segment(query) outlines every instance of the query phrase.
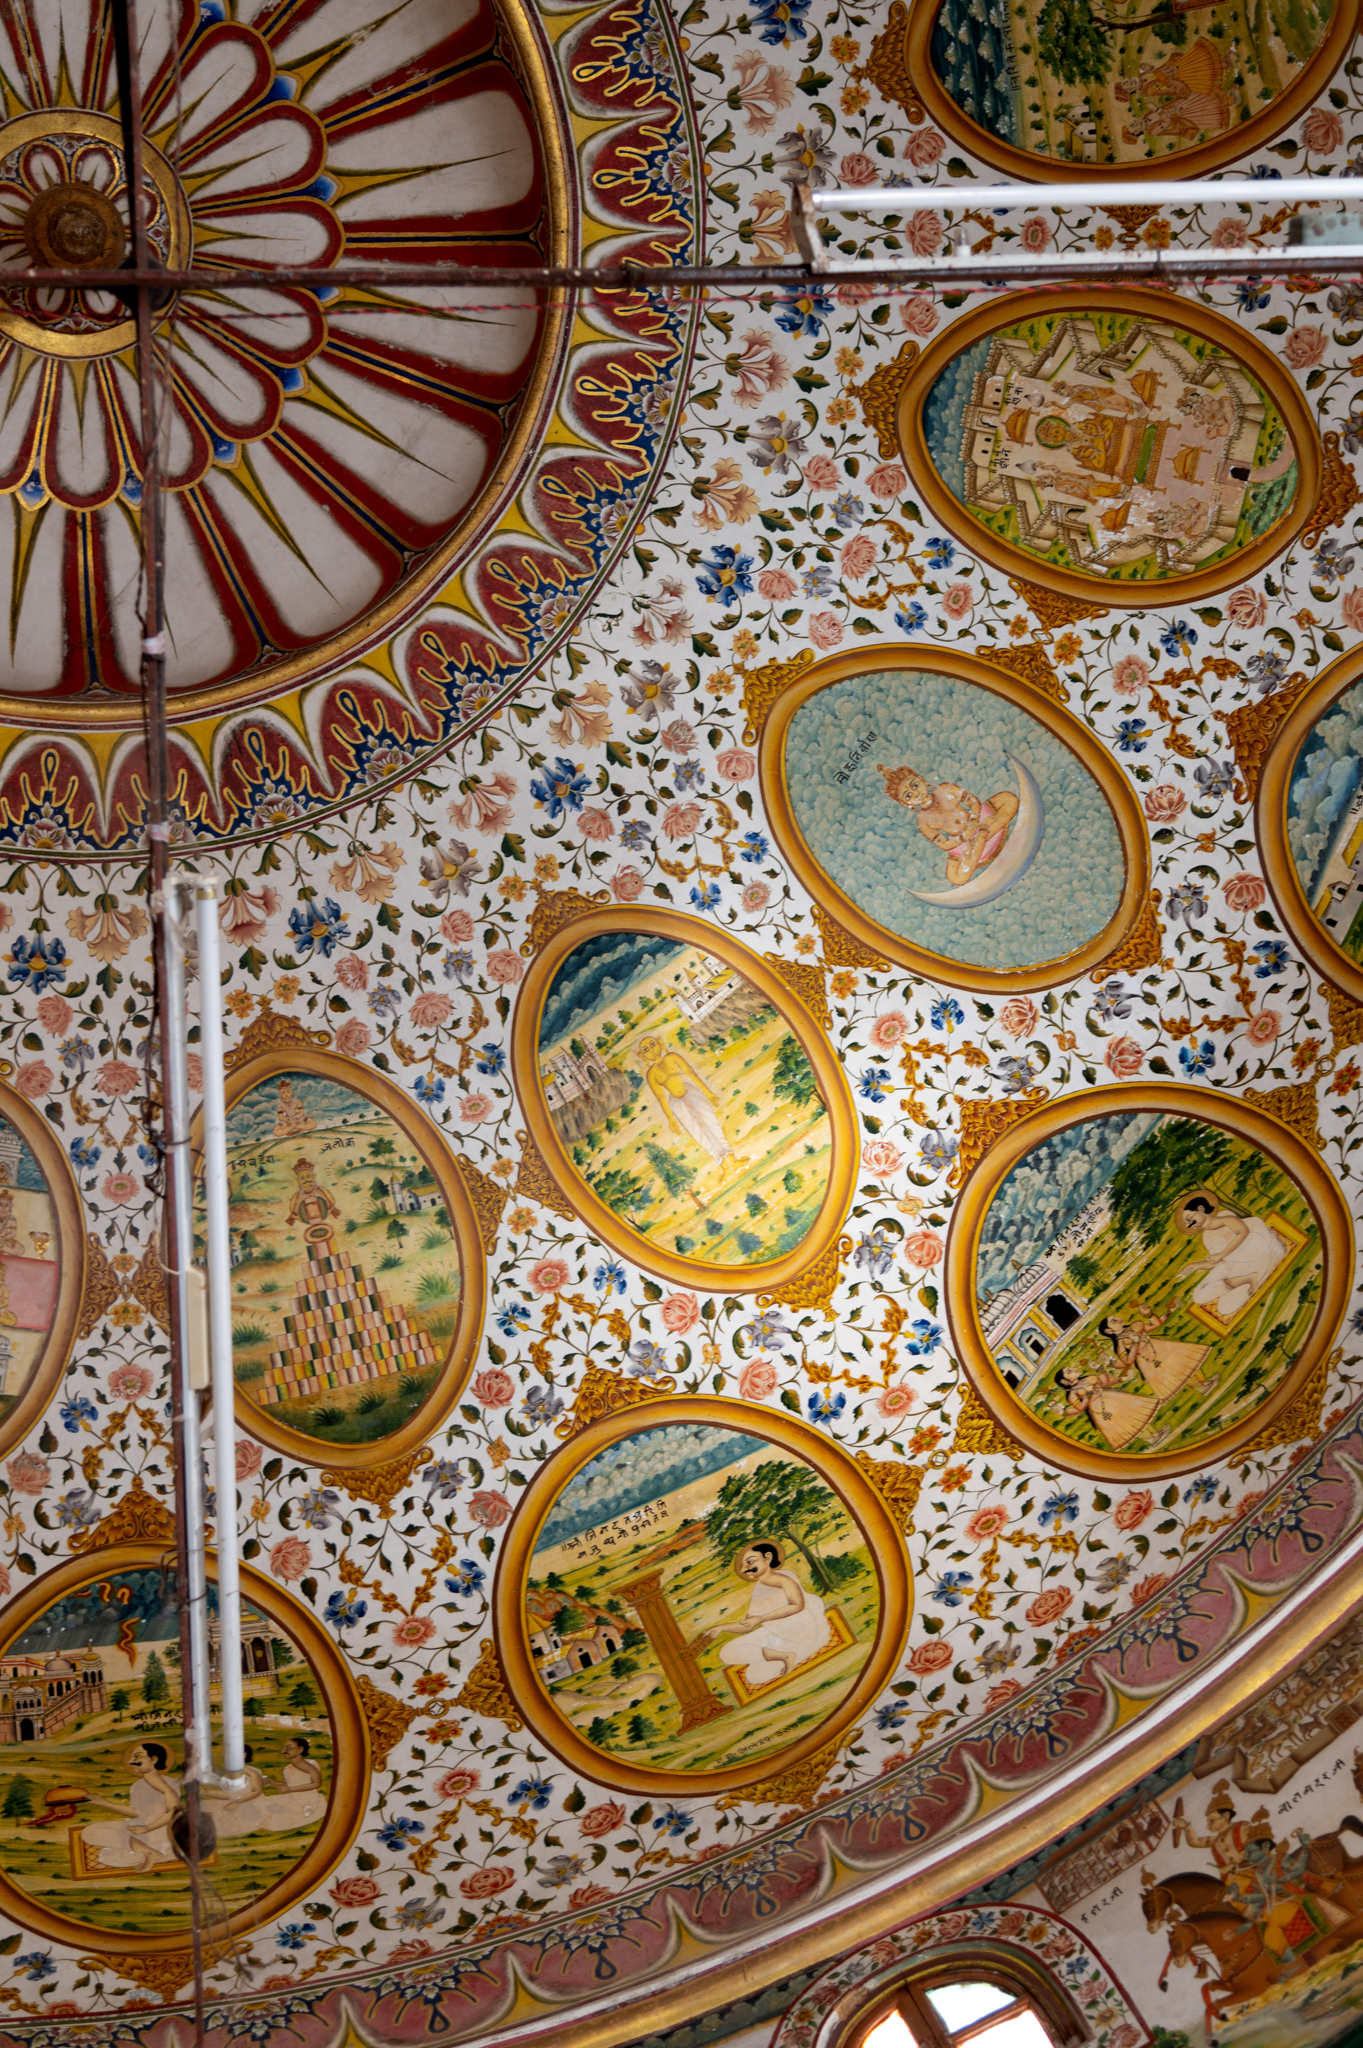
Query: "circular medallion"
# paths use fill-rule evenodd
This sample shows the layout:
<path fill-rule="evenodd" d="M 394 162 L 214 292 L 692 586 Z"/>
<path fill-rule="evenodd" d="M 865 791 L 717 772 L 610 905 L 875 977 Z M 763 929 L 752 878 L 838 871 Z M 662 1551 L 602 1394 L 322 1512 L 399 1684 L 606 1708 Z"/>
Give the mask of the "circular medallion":
<path fill-rule="evenodd" d="M 984 1153 L 957 1205 L 948 1243 L 945 1300 L 962 1362 L 985 1405 L 1009 1434 L 1060 1467 L 1097 1477 L 1161 1476 L 1207 1466 L 1249 1445 L 1281 1415 L 1332 1345 L 1352 1286 L 1353 1232 L 1343 1197 L 1312 1147 L 1279 1121 L 1232 1097 L 1175 1085 L 1106 1087 L 1050 1104 L 1009 1127 Z"/>
<path fill-rule="evenodd" d="M 1337 662 L 1299 695 L 1263 762 L 1257 796 L 1257 818 L 1265 874 L 1284 923 L 1311 964 L 1356 1002 L 1363 1002 L 1363 744 L 1363 658 L 1356 652 Z"/>
<path fill-rule="evenodd" d="M 494 1592 L 497 1645 L 514 1699 L 539 1739 L 577 1770 L 624 1789 L 685 1795 L 736 1789 L 783 1774 L 832 1741 L 867 1708 L 897 1667 L 911 1610 L 911 1571 L 899 1527 L 865 1473 L 821 1433 L 760 1407 L 716 1398 L 651 1401 L 590 1426 L 550 1460 L 526 1491 L 502 1549 Z"/>
<path fill-rule="evenodd" d="M 48 1407 L 61 1383 L 82 1316 L 87 1254 L 81 1199 L 65 1151 L 47 1119 L 17 1093 L 0 1085 L 0 1455 L 24 1439 Z"/>
<path fill-rule="evenodd" d="M 1058 593 L 1127 607 L 1206 595 L 1253 574 L 1285 550 L 1316 508 L 1321 478 L 1320 438 L 1296 383 L 1268 352 L 1216 313 L 1164 294 L 1118 289 L 1089 302 L 1075 294 L 1029 293 L 980 308 L 952 325 L 912 369 L 899 398 L 898 435 L 910 474 L 936 518 L 983 560 Z"/>
<path fill-rule="evenodd" d="M 802 666 L 791 664 L 761 730 L 763 796 L 773 834 L 805 887 L 839 923 L 874 951 L 918 973 L 986 991 L 1016 992 L 1079 976 L 1121 946 L 1149 899 L 1148 836 L 1139 804 L 1113 758 L 1062 705 L 1002 665 L 951 652 L 894 645 Z M 1082 897 L 1072 887 L 1076 864 L 1087 877 Z"/>

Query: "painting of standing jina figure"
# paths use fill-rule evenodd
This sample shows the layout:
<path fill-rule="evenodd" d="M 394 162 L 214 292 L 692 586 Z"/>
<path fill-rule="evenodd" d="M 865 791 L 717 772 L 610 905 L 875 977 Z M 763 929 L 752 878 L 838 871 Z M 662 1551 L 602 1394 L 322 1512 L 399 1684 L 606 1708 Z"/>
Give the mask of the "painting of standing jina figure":
<path fill-rule="evenodd" d="M 832 1162 L 831 1127 L 821 1087 L 803 1045 L 774 1001 L 724 958 L 658 933 L 613 930 L 587 939 L 567 956 L 550 983 L 540 1020 L 537 1054 L 541 1094 L 558 1139 L 590 1191 L 631 1231 L 671 1254 L 726 1266 L 754 1265 L 781 1259 L 800 1247 L 822 1207 Z"/>
<path fill-rule="evenodd" d="M 1296 1365 L 1316 1317 L 1324 1272 L 1320 1226 L 1298 1182 L 1274 1156 L 1234 1130 L 1179 1114 L 1137 1109 L 1076 1120 L 1041 1140 L 1012 1166 L 989 1201 L 977 1243 L 975 1279 L 979 1324 L 994 1369 L 1019 1403 L 1050 1431 L 1084 1449 L 1134 1456 L 1178 1456 L 1250 1419 Z"/>

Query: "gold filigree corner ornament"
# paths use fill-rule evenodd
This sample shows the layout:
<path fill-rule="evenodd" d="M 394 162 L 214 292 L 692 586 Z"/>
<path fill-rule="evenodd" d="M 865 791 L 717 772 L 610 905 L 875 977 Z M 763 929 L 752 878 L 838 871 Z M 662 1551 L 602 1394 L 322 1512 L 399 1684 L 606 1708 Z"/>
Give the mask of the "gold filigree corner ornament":
<path fill-rule="evenodd" d="M 629 1378 L 613 1373 L 593 1363 L 588 1365 L 570 1413 L 556 1425 L 555 1436 L 564 1442 L 592 1424 L 622 1410 L 670 1396 L 676 1393 L 676 1379 L 666 1375 L 648 1381 Z"/>
<path fill-rule="evenodd" d="M 156 1995 L 166 2004 L 174 2002 L 177 1992 L 194 1977 L 194 1958 L 191 1948 L 167 1953 L 138 1953 L 89 1955 L 79 1959 L 79 1969 L 105 1974 L 111 1969 L 119 1976 Z M 241 1942 L 215 1943 L 205 1941 L 202 1946 L 203 1967 L 208 1970 L 232 1954 L 246 1955 L 246 1944 Z"/>
<path fill-rule="evenodd" d="M 481 1171 L 462 1155 L 455 1153 L 455 1165 L 473 1210 L 484 1251 L 490 1255 L 495 1248 L 501 1219 L 508 1197 L 505 1187 Z"/>
<path fill-rule="evenodd" d="M 589 896 L 577 890 L 545 891 L 539 897 L 530 914 L 529 935 L 520 948 L 523 957 L 532 958 L 562 929 L 573 922 L 610 905 L 612 898 L 609 889 Z"/>
<path fill-rule="evenodd" d="M 813 915 L 821 937 L 824 964 L 831 968 L 841 967 L 883 972 L 889 971 L 890 963 L 876 954 L 846 929 L 841 923 L 817 902 L 813 906 Z"/>
<path fill-rule="evenodd" d="M 356 1683 L 362 1709 L 369 1732 L 372 1761 L 375 1771 L 385 1768 L 390 1751 L 403 1740 L 412 1721 L 420 1717 L 420 1710 L 377 1687 L 366 1674 L 357 1674 Z"/>
<path fill-rule="evenodd" d="M 1226 717 L 1226 731 L 1239 771 L 1239 777 L 1234 790 L 1235 801 L 1244 805 L 1253 802 L 1257 794 L 1262 767 L 1270 746 L 1292 709 L 1310 686 L 1310 680 L 1304 671 L 1290 676 L 1282 689 L 1263 699 L 1240 707 Z"/>
<path fill-rule="evenodd" d="M 1018 598 L 1028 606 L 1045 630 L 1052 631 L 1108 615 L 1111 607 L 1105 604 L 1077 599 L 1021 579 L 1010 579 L 1010 586 Z"/>
<path fill-rule="evenodd" d="M 1317 1364 L 1302 1387 L 1276 1420 L 1246 1446 L 1240 1457 L 1266 1452 L 1273 1448 L 1315 1440 L 1320 1435 L 1323 1409 L 1331 1371 L 1342 1362 L 1343 1350 L 1341 1345 Z"/>
<path fill-rule="evenodd" d="M 877 1460 L 866 1450 L 855 1453 L 855 1462 L 888 1509 L 896 1524 L 906 1536 L 912 1534 L 913 1518 L 924 1478 L 923 1468 L 900 1460 Z"/>
<path fill-rule="evenodd" d="M 1100 984 L 1118 973 L 1163 966 L 1163 942 L 1167 928 L 1158 915 L 1162 900 L 1161 891 L 1155 889 L 1150 891 L 1146 903 L 1138 915 L 1122 945 L 1097 964 L 1090 972 L 1090 980 Z"/>
<path fill-rule="evenodd" d="M 840 1738 L 773 1778 L 750 1787 L 724 1795 L 717 1803 L 721 1809 L 759 1803 L 807 1807 L 814 1801 L 843 1744 Z"/>
<path fill-rule="evenodd" d="M 901 106 L 911 124 L 917 126 L 926 119 L 926 110 L 912 80 L 907 61 L 907 42 L 909 23 L 909 11 L 903 0 L 893 0 L 884 32 L 874 39 L 867 61 L 860 74 L 885 96 Z"/>
<path fill-rule="evenodd" d="M 960 1145 L 956 1161 L 948 1178 L 949 1187 L 959 1187 L 1002 1133 L 1049 1098 L 1046 1090 L 1032 1089 L 1019 1098 L 1003 1100 L 957 1099 L 960 1112 Z"/>
<path fill-rule="evenodd" d="M 883 461 L 899 454 L 898 415 L 900 395 L 921 354 L 918 343 L 909 339 L 903 343 L 894 361 L 878 366 L 862 385 L 849 385 L 848 392 L 859 403 L 865 425 L 877 435 L 878 453 Z M 891 13 L 906 11 L 897 2 Z"/>
<path fill-rule="evenodd" d="M 387 1462 L 362 1469 L 342 1471 L 324 1471 L 321 1476 L 323 1485 L 343 1488 L 352 1500 L 365 1502 L 378 1508 L 383 1519 L 391 1518 L 395 1498 L 418 1470 L 433 1459 L 434 1452 L 428 1447 Z"/>
<path fill-rule="evenodd" d="M 1315 512 L 1300 537 L 1300 545 L 1309 549 L 1315 547 L 1328 529 L 1340 525 L 1363 499 L 1353 468 L 1343 455 L 1340 434 L 1332 430 L 1322 436 L 1323 464 L 1321 490 Z"/>
<path fill-rule="evenodd" d="M 1241 1099 L 1285 1125 L 1318 1153 L 1324 1149 L 1324 1141 L 1319 1132 L 1319 1104 L 1314 1082 L 1303 1082 L 1269 1090 L 1243 1089 Z"/>
<path fill-rule="evenodd" d="M 1027 1455 L 1022 1445 L 1007 1432 L 987 1410 L 973 1387 L 967 1382 L 963 1387 L 955 1437 L 950 1448 L 950 1454 L 991 1455 L 1018 1461 Z"/>
<path fill-rule="evenodd" d="M 1357 1003 L 1327 982 L 1320 982 L 1317 990 L 1326 1000 L 1334 1051 L 1339 1052 L 1363 1042 L 1363 1006 Z"/>
<path fill-rule="evenodd" d="M 332 1046 L 333 1036 L 329 1030 L 308 1028 L 294 1017 L 276 1012 L 267 1004 L 263 1004 L 259 1013 L 246 1028 L 241 1037 L 226 1053 L 223 1066 L 229 1072 L 255 1058 L 284 1051 L 324 1050 Z"/>
<path fill-rule="evenodd" d="M 1035 642 L 1013 647 L 976 651 L 976 658 L 988 664 L 999 668 L 1033 688 L 1044 697 L 1062 706 L 1068 706 L 1068 696 L 1060 677 L 1042 647 Z"/>
<path fill-rule="evenodd" d="M 86 1233 L 86 1275 L 80 1315 L 75 1334 L 78 1339 L 86 1339 L 122 1294 L 122 1286 L 107 1256 L 100 1238 L 94 1233 Z"/>
<path fill-rule="evenodd" d="M 168 1329 L 170 1312 L 168 1284 L 160 1256 L 158 1243 L 154 1240 L 146 1248 L 129 1284 L 128 1293 L 162 1329 Z"/>
<path fill-rule="evenodd" d="M 815 657 L 811 650 L 806 649 L 787 662 L 772 661 L 750 672 L 744 680 L 742 707 L 746 721 L 743 738 L 746 745 L 756 745 L 759 741 L 770 711 L 785 689 L 813 663 Z"/>
<path fill-rule="evenodd" d="M 141 1476 L 136 1475 L 127 1493 L 121 1496 L 95 1526 L 76 1531 L 70 1539 L 70 1551 L 83 1554 L 125 1543 L 140 1542 L 174 1546 L 176 1539 L 175 1519 L 163 1502 L 146 1491 Z"/>
<path fill-rule="evenodd" d="M 755 1300 L 760 1308 L 779 1304 L 796 1311 L 818 1310 L 829 1320 L 833 1320 L 833 1297 L 841 1279 L 843 1264 L 852 1251 L 852 1239 L 845 1235 L 840 1237 L 818 1257 L 772 1291 L 759 1293 Z"/>
<path fill-rule="evenodd" d="M 521 1130 L 515 1135 L 522 1151 L 514 1191 L 566 1218 L 576 1220 L 576 1213 L 552 1177 L 534 1140 L 527 1131 Z"/>
<path fill-rule="evenodd" d="M 456 1704 L 474 1714 L 502 1722 L 514 1733 L 522 1729 L 524 1723 L 508 1688 L 493 1641 L 490 1637 L 483 1640 L 475 1668 L 456 1698 Z"/>
<path fill-rule="evenodd" d="M 783 984 L 811 1013 L 826 1031 L 832 1028 L 832 1016 L 827 997 L 822 967 L 789 960 L 769 951 L 763 955 L 764 961 Z"/>

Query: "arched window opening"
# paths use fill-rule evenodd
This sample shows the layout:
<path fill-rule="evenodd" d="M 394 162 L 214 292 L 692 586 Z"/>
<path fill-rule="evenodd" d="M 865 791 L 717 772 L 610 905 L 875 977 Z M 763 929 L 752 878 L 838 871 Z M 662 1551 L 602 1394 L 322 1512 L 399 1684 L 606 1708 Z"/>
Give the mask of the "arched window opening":
<path fill-rule="evenodd" d="M 1087 2036 L 1065 1993 L 1040 1967 L 1011 1956 L 963 1958 L 958 1952 L 954 1963 L 939 1953 L 906 1976 L 888 1996 L 882 1996 L 846 2037 L 845 2048 L 1076 2048 Z"/>

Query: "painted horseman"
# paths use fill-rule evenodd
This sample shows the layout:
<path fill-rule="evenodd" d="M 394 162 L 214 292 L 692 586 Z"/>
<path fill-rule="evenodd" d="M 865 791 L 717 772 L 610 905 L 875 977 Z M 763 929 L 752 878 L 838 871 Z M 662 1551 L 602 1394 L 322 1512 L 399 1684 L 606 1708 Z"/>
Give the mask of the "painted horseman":
<path fill-rule="evenodd" d="M 1290 1964 L 1351 1916 L 1322 1893 L 1325 1882 L 1310 1871 L 1311 1837 L 1298 1829 L 1298 1848 L 1276 1843 L 1266 1808 L 1261 1807 L 1246 1820 L 1238 1819 L 1226 1779 L 1216 1783 L 1205 1814 L 1205 1836 L 1184 1819 L 1181 1799 L 1175 1808 L 1173 1840 L 1210 1850 L 1221 1876 L 1226 1904 L 1259 1926 L 1264 1947 L 1282 1963 Z"/>

